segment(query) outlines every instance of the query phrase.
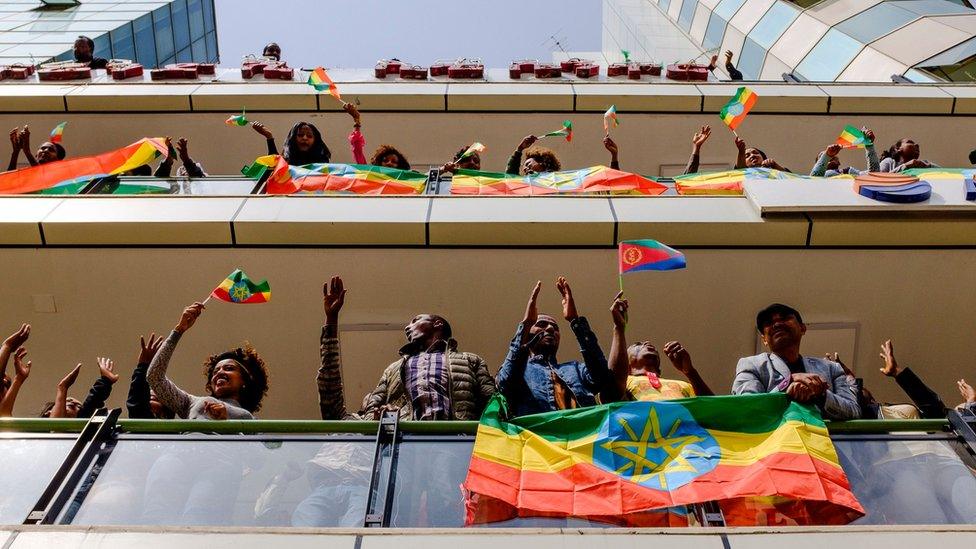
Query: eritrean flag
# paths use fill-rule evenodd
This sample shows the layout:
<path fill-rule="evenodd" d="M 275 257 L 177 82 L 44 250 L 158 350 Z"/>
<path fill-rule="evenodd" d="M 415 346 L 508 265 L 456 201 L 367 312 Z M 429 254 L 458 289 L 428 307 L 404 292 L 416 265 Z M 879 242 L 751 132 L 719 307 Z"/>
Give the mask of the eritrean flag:
<path fill-rule="evenodd" d="M 612 169 L 605 166 L 594 166 L 582 169 L 536 174 L 526 176 L 458 169 L 451 180 L 451 195 L 528 195 L 573 194 L 599 192 L 606 192 L 651 195 L 659 195 L 668 190 L 666 186 L 639 175 Z"/>
<path fill-rule="evenodd" d="M 52 130 L 50 134 L 49 141 L 52 143 L 59 143 L 62 141 L 63 133 L 67 123 L 66 121 L 59 124 L 54 128 Z"/>
<path fill-rule="evenodd" d="M 630 272 L 650 270 L 669 270 L 682 269 L 686 267 L 686 260 L 683 253 L 653 239 L 621 241 L 618 246 L 619 273 L 624 274 Z"/>
<path fill-rule="evenodd" d="M 540 137 L 565 137 L 567 142 L 571 142 L 573 130 L 571 121 L 567 120 L 563 122 L 563 127 L 559 130 L 553 131 L 545 134 Z"/>
<path fill-rule="evenodd" d="M 728 127 L 734 131 L 741 123 L 754 105 L 758 96 L 747 87 L 740 87 L 735 95 L 720 111 L 719 116 Z"/>
<path fill-rule="evenodd" d="M 323 67 L 317 67 L 309 76 L 307 83 L 318 91 L 327 91 L 338 100 L 342 101 L 339 91 L 334 83 L 325 71 Z"/>
<path fill-rule="evenodd" d="M 873 144 L 862 131 L 851 125 L 847 124 L 835 143 L 845 148 L 864 148 L 868 145 Z"/>
<path fill-rule="evenodd" d="M 96 178 L 125 172 L 149 163 L 159 157 L 167 155 L 167 148 L 163 138 L 143 138 L 137 142 L 116 150 L 93 156 L 75 158 L 51 162 L 0 174 L 0 194 L 20 194 L 46 190 L 62 185 L 76 185 Z"/>
<path fill-rule="evenodd" d="M 609 109 L 604 113 L 604 118 L 603 123 L 606 134 L 609 135 L 609 131 L 612 121 L 612 127 L 617 127 L 619 123 L 616 110 L 615 105 L 611 105 Z"/>
<path fill-rule="evenodd" d="M 224 123 L 231 126 L 246 126 L 249 122 L 246 118 L 245 114 L 245 110 L 242 109 L 242 113 L 239 115 L 234 115 L 228 118 Z"/>
<path fill-rule="evenodd" d="M 269 283 L 265 280 L 255 285 L 241 269 L 237 269 L 212 291 L 211 296 L 225 302 L 246 304 L 253 303 L 264 303 L 271 300 L 271 291 Z"/>
<path fill-rule="evenodd" d="M 291 194 L 300 193 L 333 194 L 344 193 L 370 195 L 399 195 L 422 194 L 426 187 L 427 175 L 410 170 L 402 170 L 380 166 L 352 164 L 313 164 L 302 166 L 291 166 L 279 155 L 270 155 L 257 158 L 253 165 L 244 169 L 244 174 L 257 180 L 270 168 L 271 173 L 266 182 L 266 194 Z"/>
<path fill-rule="evenodd" d="M 465 484 L 468 525 L 532 516 L 575 517 L 629 526 L 643 526 L 660 523 L 652 511 L 712 501 L 719 502 L 729 526 L 755 525 L 773 515 L 792 524 L 843 525 L 865 514 L 854 495 L 817 409 L 788 400 L 783 392 L 753 395 L 701 397 L 680 400 L 625 402 L 508 418 L 506 400 L 497 394 L 490 400 L 480 421 Z"/>

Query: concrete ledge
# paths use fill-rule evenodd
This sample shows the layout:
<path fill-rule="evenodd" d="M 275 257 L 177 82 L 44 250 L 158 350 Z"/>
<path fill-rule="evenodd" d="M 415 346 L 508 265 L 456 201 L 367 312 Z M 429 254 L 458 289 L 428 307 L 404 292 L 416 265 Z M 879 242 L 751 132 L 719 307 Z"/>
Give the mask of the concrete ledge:
<path fill-rule="evenodd" d="M 452 111 L 573 111 L 573 86 L 569 84 L 524 83 L 520 84 L 450 83 L 447 87 L 447 110 Z"/>
<path fill-rule="evenodd" d="M 830 113 L 867 114 L 871 113 L 882 114 L 898 113 L 903 114 L 952 114 L 953 97 L 938 87 L 930 86 L 870 85 L 824 85 L 818 86 L 830 96 Z"/>
<path fill-rule="evenodd" d="M 812 86 L 752 84 L 747 86 L 758 95 L 758 99 L 751 112 L 757 113 L 766 112 L 781 112 L 826 113 L 828 109 L 828 95 L 822 89 Z M 704 97 L 703 112 L 719 112 L 735 94 L 740 86 L 736 85 L 715 84 L 717 85 L 699 85 L 699 90 Z"/>
<path fill-rule="evenodd" d="M 289 83 L 273 83 L 269 82 L 261 86 L 262 94 L 248 93 L 254 89 L 250 84 L 224 84 L 201 86 L 192 93 L 193 110 L 219 110 L 231 112 L 240 112 L 245 106 L 248 111 L 313 111 L 317 109 L 316 92 L 307 85 L 299 86 Z"/>
<path fill-rule="evenodd" d="M 191 110 L 190 95 L 200 86 L 196 84 L 142 85 L 131 86 L 124 84 L 106 84 L 89 86 L 74 90 L 65 96 L 68 111 L 108 111 L 117 112 L 140 111 L 169 111 L 182 112 Z"/>
<path fill-rule="evenodd" d="M 576 96 L 576 111 L 604 112 L 612 104 L 616 105 L 618 112 L 634 111 L 639 112 L 699 112 L 701 108 L 701 95 L 699 87 L 689 84 L 631 84 L 610 83 L 606 84 L 580 84 L 572 86 Z"/>
<path fill-rule="evenodd" d="M 854 215 L 838 213 L 814 213 L 809 215 L 812 219 L 811 246 L 855 246 L 859 247 L 872 246 L 976 246 L 976 217 L 957 214 L 948 214 L 937 216 L 907 213 L 883 215 Z"/>
<path fill-rule="evenodd" d="M 41 245 L 43 241 L 40 230 L 40 222 L 48 215 L 63 201 L 59 198 L 31 197 L 0 197 L 0 245 Z"/>

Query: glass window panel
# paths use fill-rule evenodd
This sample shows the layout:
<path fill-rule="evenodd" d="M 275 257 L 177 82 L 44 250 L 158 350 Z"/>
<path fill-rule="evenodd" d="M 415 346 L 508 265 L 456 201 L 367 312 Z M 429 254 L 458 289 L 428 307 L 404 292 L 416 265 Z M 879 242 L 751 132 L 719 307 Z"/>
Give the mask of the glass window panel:
<path fill-rule="evenodd" d="M 835 28 L 866 44 L 900 27 L 917 18 L 917 14 L 901 8 L 890 2 L 886 2 L 877 5 L 839 24 Z"/>
<path fill-rule="evenodd" d="M 176 59 L 178 63 L 192 62 L 192 50 L 188 47 L 179 51 L 176 56 Z"/>
<path fill-rule="evenodd" d="M 863 47 L 861 43 L 834 28 L 829 30 L 813 49 L 807 55 L 797 67 L 796 72 L 805 78 L 812 81 L 833 81 L 854 58 Z"/>
<path fill-rule="evenodd" d="M 748 37 L 764 48 L 769 49 L 775 42 L 787 29 L 799 15 L 800 12 L 785 3 L 775 3 L 750 32 Z"/>
<path fill-rule="evenodd" d="M 433 442 L 410 441 L 406 437 L 399 447 L 394 491 L 395 495 L 390 524 L 395 527 L 463 527 L 465 518 L 464 500 L 459 487 L 466 477 L 474 439 Z"/>
<path fill-rule="evenodd" d="M 74 437 L 64 439 L 46 438 L 0 439 L 0 453 L 3 457 L 5 474 L 0 475 L 0 524 L 7 525 L 22 524 L 73 445 Z"/>
<path fill-rule="evenodd" d="M 206 50 L 206 45 L 205 40 L 201 38 L 193 43 L 191 47 L 193 62 L 205 62 L 207 57 Z"/>
<path fill-rule="evenodd" d="M 856 524 L 972 524 L 976 519 L 976 480 L 971 469 L 964 464 L 953 449 L 950 442 L 945 440 L 858 440 L 848 439 L 834 441 L 841 464 L 847 475 L 854 493 L 867 512 Z"/>
<path fill-rule="evenodd" d="M 173 32 L 169 6 L 164 6 L 153 12 L 153 21 L 156 41 L 157 55 L 160 58 L 166 58 L 172 56 L 175 52 Z"/>
<path fill-rule="evenodd" d="M 95 46 L 93 54 L 94 57 L 99 57 L 108 59 L 113 57 L 111 39 L 109 34 L 105 33 L 94 37 L 93 39 Z"/>
<path fill-rule="evenodd" d="M 358 527 L 363 525 L 374 447 L 372 436 L 323 437 L 322 441 L 280 441 L 180 440 L 179 436 L 152 440 L 121 439 L 73 518 L 72 524 L 130 525 Z"/>
<path fill-rule="evenodd" d="M 920 67 L 947 65 L 959 63 L 976 55 L 976 37 L 966 41 L 919 64 Z"/>
<path fill-rule="evenodd" d="M 216 32 L 211 32 L 207 34 L 206 40 L 208 55 L 208 61 L 215 62 L 219 61 L 219 56 L 218 45 L 216 36 Z"/>
<path fill-rule="evenodd" d="M 658 4 L 661 7 L 662 11 L 667 12 L 668 8 L 669 10 L 670 2 L 672 0 L 659 0 Z"/>
<path fill-rule="evenodd" d="M 202 2 L 204 20 L 205 32 L 210 32 L 215 31 L 215 24 L 213 0 L 201 0 Z"/>
<path fill-rule="evenodd" d="M 190 29 L 190 37 L 192 41 L 196 41 L 198 39 L 203 37 L 205 33 L 204 28 L 203 11 L 201 1 L 203 0 L 188 0 L 188 14 Z"/>
<path fill-rule="evenodd" d="M 900 7 L 911 11 L 920 15 L 937 15 L 942 14 L 973 13 L 973 10 L 956 1 L 942 0 L 898 0 L 893 3 Z"/>
<path fill-rule="evenodd" d="M 696 8 L 698 4 L 698 0 L 685 0 L 681 8 L 678 22 L 680 27 L 686 31 L 689 31 L 693 20 Z"/>
<path fill-rule="evenodd" d="M 710 17 L 704 38 L 703 45 L 706 50 L 719 47 L 722 43 L 727 25 L 727 21 L 723 19 L 713 12 Z"/>
<path fill-rule="evenodd" d="M 715 9 L 713 13 L 726 20 L 729 21 L 732 17 L 742 6 L 745 2 L 745 0 L 722 0 L 720 4 Z"/>
<path fill-rule="evenodd" d="M 135 39 L 136 55 L 138 62 L 148 68 L 156 67 L 157 61 L 153 28 L 151 14 L 146 14 L 133 22 L 134 35 Z"/>
<path fill-rule="evenodd" d="M 178 51 L 190 46 L 190 36 L 189 23 L 187 13 L 186 0 L 175 0 L 171 5 L 171 17 L 175 38 L 175 46 Z"/>
<path fill-rule="evenodd" d="M 132 27 L 129 23 L 112 31 L 111 36 L 113 56 L 118 59 L 122 59 L 135 60 L 135 54 Z"/>
<path fill-rule="evenodd" d="M 761 72 L 766 53 L 765 49 L 750 38 L 746 38 L 738 62 L 737 67 L 743 74 L 744 80 L 757 80 Z"/>

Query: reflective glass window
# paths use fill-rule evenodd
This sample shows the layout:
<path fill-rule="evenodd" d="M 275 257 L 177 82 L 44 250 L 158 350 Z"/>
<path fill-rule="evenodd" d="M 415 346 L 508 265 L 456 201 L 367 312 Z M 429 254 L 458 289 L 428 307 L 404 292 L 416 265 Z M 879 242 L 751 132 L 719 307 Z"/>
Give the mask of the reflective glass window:
<path fill-rule="evenodd" d="M 178 52 L 177 51 L 176 60 L 178 63 L 191 62 L 192 60 L 192 50 L 188 47 Z"/>
<path fill-rule="evenodd" d="M 948 440 L 864 440 L 847 439 L 834 441 L 837 452 L 855 495 L 868 513 L 853 524 L 973 524 L 976 519 L 976 480 L 971 469 L 963 463 Z"/>
<path fill-rule="evenodd" d="M 919 17 L 916 13 L 906 10 L 891 2 L 883 2 L 839 24 L 835 28 L 866 44 L 871 42 L 902 26 Z"/>
<path fill-rule="evenodd" d="M 64 439 L 44 438 L 0 439 L 0 453 L 3 457 L 5 474 L 0 474 L 0 525 L 17 525 L 22 524 L 74 444 L 74 437 Z"/>
<path fill-rule="evenodd" d="M 205 33 L 204 29 L 204 25 L 202 4 L 202 0 L 188 0 L 188 13 L 190 29 L 190 37 L 192 42 L 203 37 Z"/>
<path fill-rule="evenodd" d="M 750 38 L 746 38 L 741 51 L 736 68 L 741 71 L 745 80 L 757 80 L 761 72 L 767 50 Z"/>
<path fill-rule="evenodd" d="M 800 12 L 789 5 L 789 4 L 778 2 L 771 7 L 750 32 L 748 37 L 764 48 L 769 49 L 776 41 L 788 28 L 799 15 Z"/>
<path fill-rule="evenodd" d="M 147 68 L 155 67 L 157 63 L 155 40 L 153 29 L 152 18 L 150 14 L 146 14 L 133 22 L 136 52 L 136 60 Z"/>
<path fill-rule="evenodd" d="M 138 525 L 357 527 L 363 524 L 374 449 L 371 437 L 336 436 L 317 441 L 182 440 L 178 437 L 120 441 L 83 501 L 71 505 L 62 520 L 73 514 L 72 524 Z"/>
<path fill-rule="evenodd" d="M 898 0 L 891 3 L 920 15 L 937 15 L 942 14 L 973 13 L 973 10 L 963 5 L 959 1 L 943 0 Z"/>
<path fill-rule="evenodd" d="M 205 29 L 205 32 L 215 31 L 215 24 L 213 0 L 201 0 L 203 9 L 203 13 Z"/>
<path fill-rule="evenodd" d="M 742 6 L 745 2 L 745 0 L 722 0 L 718 6 L 714 9 L 713 13 L 726 20 L 729 21 L 732 17 Z"/>
<path fill-rule="evenodd" d="M 815 81 L 833 81 L 856 56 L 864 45 L 834 28 L 829 30 L 813 49 L 807 55 L 797 67 L 796 72 L 808 80 Z"/>
<path fill-rule="evenodd" d="M 93 39 L 95 46 L 93 53 L 94 57 L 100 57 L 108 59 L 113 58 L 112 45 L 110 35 L 106 33 L 93 37 Z"/>
<path fill-rule="evenodd" d="M 658 3 L 663 12 L 664 10 L 666 13 L 669 8 L 671 0 L 658 0 L 660 1 Z"/>
<path fill-rule="evenodd" d="M 685 0 L 680 10 L 678 22 L 680 27 L 686 31 L 689 31 L 694 18 L 695 10 L 698 4 L 698 0 Z"/>
<path fill-rule="evenodd" d="M 202 38 L 193 43 L 191 47 L 193 60 L 195 62 L 205 62 L 207 58 L 206 44 L 204 39 Z"/>
<path fill-rule="evenodd" d="M 190 33 L 187 12 L 186 0 L 174 0 L 171 5 L 171 17 L 175 38 L 175 46 L 177 51 L 190 46 Z"/>
<path fill-rule="evenodd" d="M 167 58 L 174 55 L 175 51 L 172 25 L 169 6 L 164 6 L 152 12 L 155 31 L 157 54 L 158 58 Z"/>
<path fill-rule="evenodd" d="M 136 59 L 134 46 L 132 28 L 131 24 L 126 24 L 112 31 L 110 35 L 111 37 L 112 49 L 114 58 L 132 60 Z"/>
<path fill-rule="evenodd" d="M 726 28 L 728 23 L 713 12 L 710 17 L 703 42 L 704 49 L 712 49 L 721 46 Z"/>
<path fill-rule="evenodd" d="M 206 37 L 206 41 L 208 56 L 208 60 L 212 62 L 217 62 L 219 59 L 218 45 L 217 43 L 216 32 L 209 32 Z"/>

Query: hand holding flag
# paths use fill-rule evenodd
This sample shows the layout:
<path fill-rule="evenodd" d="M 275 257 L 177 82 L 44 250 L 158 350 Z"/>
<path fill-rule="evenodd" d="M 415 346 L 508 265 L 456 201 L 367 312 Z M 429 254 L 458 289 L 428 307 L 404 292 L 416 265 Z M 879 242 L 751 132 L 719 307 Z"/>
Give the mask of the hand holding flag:
<path fill-rule="evenodd" d="M 562 129 L 550 132 L 543 135 L 539 138 L 552 137 L 565 137 L 567 142 L 571 142 L 573 129 L 571 121 L 567 120 L 563 122 L 563 127 Z"/>
<path fill-rule="evenodd" d="M 213 297 L 226 302 L 247 304 L 248 303 L 264 303 L 270 301 L 271 291 L 269 283 L 265 280 L 255 285 L 241 269 L 236 269 L 212 291 L 210 295 L 202 304 L 205 304 Z"/>
<path fill-rule="evenodd" d="M 604 113 L 604 118 L 603 123 L 606 135 L 609 136 L 610 131 L 609 130 L 611 122 L 612 120 L 612 125 L 614 128 L 618 126 L 619 122 L 617 117 L 617 113 L 615 105 L 611 105 L 609 109 Z"/>
<path fill-rule="evenodd" d="M 458 162 L 475 154 L 481 154 L 487 149 L 481 142 L 475 142 L 459 156 L 455 162 Z"/>
<path fill-rule="evenodd" d="M 864 148 L 868 145 L 874 144 L 873 142 L 866 133 L 865 131 L 859 130 L 855 127 L 847 124 L 835 143 L 843 148 Z"/>
<path fill-rule="evenodd" d="M 671 270 L 682 269 L 686 267 L 686 261 L 683 253 L 655 240 L 649 239 L 621 241 L 618 246 L 619 271 L 620 275 L 631 272 L 650 270 Z"/>

